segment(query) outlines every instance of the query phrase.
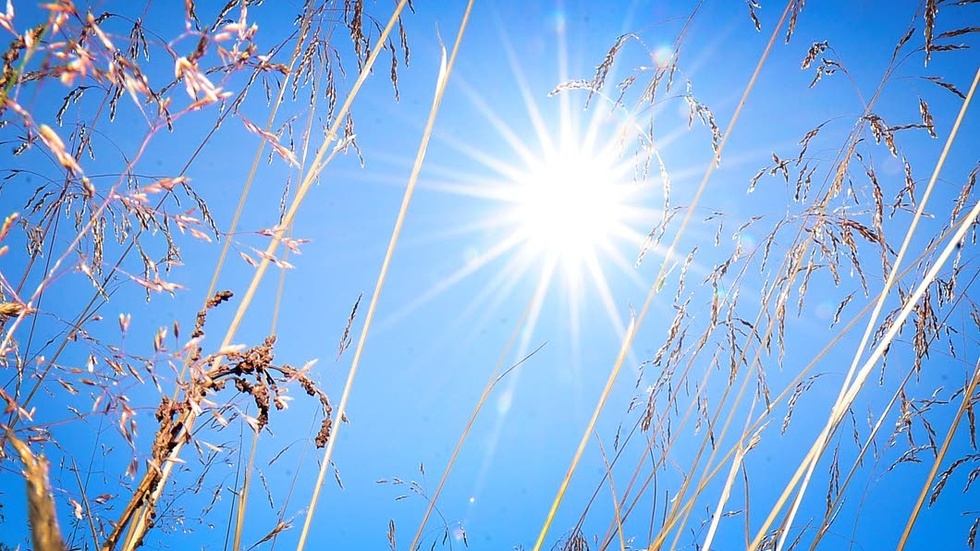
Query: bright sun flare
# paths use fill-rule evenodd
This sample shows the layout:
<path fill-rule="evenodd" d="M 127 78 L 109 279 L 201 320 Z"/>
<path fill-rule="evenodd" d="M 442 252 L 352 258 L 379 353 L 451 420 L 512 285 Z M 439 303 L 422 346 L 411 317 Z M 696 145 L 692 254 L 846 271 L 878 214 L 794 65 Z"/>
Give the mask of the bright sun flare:
<path fill-rule="evenodd" d="M 600 250 L 609 248 L 616 234 L 622 232 L 626 209 L 622 202 L 624 198 L 622 176 L 608 160 L 598 155 L 572 150 L 553 155 L 529 168 L 525 177 L 520 180 L 515 203 L 519 237 L 524 240 L 532 255 L 543 256 L 548 262 L 559 262 L 565 270 L 576 270 L 595 260 Z"/>
<path fill-rule="evenodd" d="M 622 302 L 614 299 L 612 285 L 632 285 L 644 291 L 649 285 L 636 269 L 637 258 L 647 241 L 647 232 L 664 214 L 650 205 L 662 201 L 658 182 L 646 177 L 646 169 L 638 166 L 632 152 L 623 151 L 621 143 L 638 131 L 632 118 L 615 108 L 577 109 L 568 94 L 559 94 L 543 111 L 521 73 L 515 52 L 507 50 L 524 102 L 525 113 L 504 115 L 489 106 L 478 86 L 462 85 L 476 109 L 502 139 L 474 146 L 453 139 L 446 143 L 464 159 L 463 168 L 444 167 L 442 177 L 429 183 L 431 189 L 476 199 L 498 208 L 456 223 L 446 237 L 472 233 L 474 241 L 465 251 L 464 264 L 404 307 L 397 315 L 402 316 L 479 271 L 493 267 L 493 274 L 471 302 L 471 308 L 492 310 L 526 282 L 533 282 L 533 293 L 529 299 L 525 335 L 532 335 L 546 298 L 552 295 L 565 309 L 572 341 L 578 343 L 582 315 L 594 316 L 596 306 L 605 312 L 612 327 L 622 335 L 626 329 Z M 564 54 L 560 55 L 559 81 L 568 80 Z"/>

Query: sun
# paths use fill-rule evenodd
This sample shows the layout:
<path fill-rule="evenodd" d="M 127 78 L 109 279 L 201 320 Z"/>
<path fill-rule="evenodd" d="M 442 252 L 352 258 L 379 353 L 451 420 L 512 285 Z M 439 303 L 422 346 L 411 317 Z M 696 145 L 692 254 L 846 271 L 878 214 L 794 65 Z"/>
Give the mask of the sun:
<path fill-rule="evenodd" d="M 604 250 L 608 251 L 626 230 L 628 207 L 625 203 L 630 191 L 619 164 L 608 154 L 593 152 L 581 147 L 567 146 L 532 163 L 515 184 L 513 202 L 517 237 L 525 244 L 527 255 L 544 260 L 546 264 L 558 264 L 564 272 L 580 270 L 600 259 Z"/>
<path fill-rule="evenodd" d="M 645 153 L 623 147 L 645 131 L 621 105 L 597 98 L 592 107 L 583 110 L 580 97 L 544 92 L 529 83 L 508 40 L 502 41 L 520 99 L 504 105 L 491 105 L 481 84 L 456 77 L 456 86 L 470 102 L 466 114 L 479 115 L 470 122 L 481 139 L 468 141 L 451 138 L 443 143 L 455 154 L 447 157 L 447 164 L 434 169 L 422 186 L 447 198 L 453 196 L 475 201 L 449 212 L 454 222 L 442 226 L 428 239 L 467 240 L 460 267 L 444 276 L 393 314 L 392 320 L 403 316 L 474 275 L 484 281 L 483 287 L 473 293 L 463 313 L 477 312 L 484 317 L 516 296 L 527 294 L 526 330 L 522 330 L 521 350 L 525 350 L 541 316 L 558 315 L 576 350 L 583 326 L 599 324 L 604 312 L 609 327 L 619 334 L 625 334 L 628 302 L 622 296 L 646 291 L 650 286 L 636 264 L 649 245 L 649 231 L 663 218 L 664 188 L 641 161 Z M 558 82 L 568 81 L 566 46 L 560 43 Z"/>

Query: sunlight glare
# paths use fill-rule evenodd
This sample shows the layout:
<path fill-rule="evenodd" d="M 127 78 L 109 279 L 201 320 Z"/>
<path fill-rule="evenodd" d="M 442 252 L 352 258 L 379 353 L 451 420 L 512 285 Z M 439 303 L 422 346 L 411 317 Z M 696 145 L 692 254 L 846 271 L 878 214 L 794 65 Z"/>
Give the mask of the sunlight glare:
<path fill-rule="evenodd" d="M 516 201 L 519 231 L 531 254 L 560 262 L 565 270 L 580 268 L 582 264 L 594 261 L 598 250 L 609 247 L 614 235 L 622 225 L 625 209 L 622 203 L 623 194 L 615 166 L 602 156 L 575 149 L 570 149 L 554 155 L 529 168 L 523 182 L 519 182 L 519 196 Z"/>

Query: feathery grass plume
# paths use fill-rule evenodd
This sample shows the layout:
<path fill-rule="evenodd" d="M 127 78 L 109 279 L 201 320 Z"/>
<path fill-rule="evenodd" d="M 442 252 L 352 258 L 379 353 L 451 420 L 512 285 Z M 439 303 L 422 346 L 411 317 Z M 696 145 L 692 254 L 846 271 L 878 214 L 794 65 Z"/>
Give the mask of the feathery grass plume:
<path fill-rule="evenodd" d="M 2 302 L 0 305 L 0 317 L 6 318 L 19 316 L 23 313 L 29 313 L 33 310 L 24 305 L 13 302 Z"/>

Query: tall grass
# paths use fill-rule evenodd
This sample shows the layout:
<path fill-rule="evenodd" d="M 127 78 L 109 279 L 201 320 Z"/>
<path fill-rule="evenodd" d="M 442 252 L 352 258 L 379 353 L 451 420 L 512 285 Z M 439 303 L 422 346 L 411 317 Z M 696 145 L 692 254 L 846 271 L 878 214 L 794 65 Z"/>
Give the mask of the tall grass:
<path fill-rule="evenodd" d="M 761 34 L 753 72 L 742 75 L 727 112 L 709 106 L 685 62 L 710 3 L 698 2 L 679 23 L 667 58 L 649 48 L 641 31 L 619 36 L 587 77 L 557 83 L 554 90 L 590 109 L 622 114 L 622 155 L 635 158 L 637 185 L 654 187 L 664 203 L 635 259 L 652 283 L 627 328 L 558 486 L 533 541 L 532 549 L 794 549 L 858 545 L 858 518 L 890 503 L 865 503 L 873 486 L 899 476 L 921 490 L 895 499 L 904 529 L 881 539 L 901 550 L 922 524 L 963 527 L 962 542 L 974 549 L 980 513 L 968 508 L 965 523 L 945 522 L 952 481 L 968 495 L 979 473 L 974 406 L 978 397 L 980 316 L 972 286 L 980 271 L 972 260 L 980 211 L 975 185 L 980 163 L 965 134 L 980 73 L 964 74 L 949 58 L 970 54 L 980 27 L 955 24 L 977 14 L 972 2 L 904 4 L 910 22 L 873 78 L 849 68 L 862 52 L 839 51 L 808 22 L 803 0 L 790 0 L 774 14 L 747 0 L 740 24 Z M 286 36 L 266 36 L 261 2 L 230 2 L 222 7 L 184 2 L 178 27 L 156 20 L 151 2 L 99 13 L 63 0 L 33 9 L 9 4 L 0 25 L 10 40 L 0 78 L 0 140 L 10 153 L 1 171 L 0 279 L 4 418 L 0 462 L 6 480 L 24 479 L 28 491 L 4 489 L 4 511 L 27 511 L 34 549 L 155 547 L 193 518 L 214 519 L 225 548 L 275 547 L 283 533 L 297 532 L 298 548 L 306 547 L 328 472 L 343 485 L 333 456 L 374 318 L 447 88 L 460 52 L 475 2 L 458 5 L 462 20 L 450 51 L 443 46 L 434 97 L 372 295 L 345 311 L 338 358 L 354 345 L 340 398 L 327 394 L 312 360 L 300 368 L 275 358 L 280 309 L 292 292 L 283 279 L 307 241 L 292 230 L 308 194 L 330 164 L 345 155 L 370 162 L 355 133 L 358 98 L 371 76 L 387 75 L 398 99 L 400 70 L 411 58 L 405 23 L 413 3 L 304 2 Z M 759 143 L 772 161 L 745 176 L 730 149 L 766 113 L 752 108 L 777 47 L 798 52 L 806 83 L 791 94 L 851 94 L 860 110 L 823 117 L 800 111 L 809 128 L 792 147 Z M 533 352 L 505 368 L 534 305 L 533 298 L 517 322 L 432 492 L 399 476 L 389 480 L 423 499 L 408 549 L 469 546 L 463 526 L 438 506 L 473 427 L 500 381 L 533 357 Z M 296 460 L 291 488 L 270 488 L 256 463 L 271 428 L 290 421 L 290 388 L 306 395 L 310 437 L 272 454 L 270 462 Z M 700 183 L 688 189 L 674 183 L 677 162 L 660 138 L 666 108 L 683 107 L 693 136 L 706 136 Z M 236 203 L 193 178 L 215 162 L 241 162 L 216 148 L 225 135 L 256 147 Z M 248 202 L 265 162 L 287 168 L 274 204 Z M 204 258 L 215 265 L 207 291 L 198 296 L 181 285 Z M 308 503 L 294 504 L 294 489 L 311 457 L 319 466 Z M 624 367 L 637 369 L 630 401 L 617 402 Z M 182 322 L 154 328 L 155 312 L 175 306 Z M 385 535 L 392 550 L 407 542 L 393 519 Z M 720 194 L 751 198 L 728 213 L 716 199 Z M 655 306 L 674 317 L 662 328 L 648 318 Z M 604 474 L 587 482 L 581 468 L 592 460 Z M 231 260 L 252 267 L 245 279 L 225 266 Z M 277 287 L 262 284 L 271 266 L 280 270 Z M 262 536 L 249 547 L 250 524 L 262 524 Z M 118 313 L 136 300 L 146 300 L 143 312 Z M 260 485 L 268 497 L 269 510 L 256 509 Z M 225 461 L 235 467 L 230 480 L 214 468 Z M 73 431 L 94 435 L 95 446 L 80 443 Z M 632 366 L 641 345 L 656 352 Z M 186 307 L 189 293 L 204 305 Z"/>

